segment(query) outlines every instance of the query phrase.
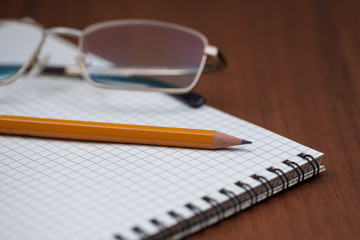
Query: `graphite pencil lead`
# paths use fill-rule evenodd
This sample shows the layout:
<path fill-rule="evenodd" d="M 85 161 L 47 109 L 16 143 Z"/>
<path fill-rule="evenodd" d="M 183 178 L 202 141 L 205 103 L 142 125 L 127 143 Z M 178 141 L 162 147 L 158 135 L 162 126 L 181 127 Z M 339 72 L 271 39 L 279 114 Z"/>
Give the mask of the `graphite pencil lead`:
<path fill-rule="evenodd" d="M 252 142 L 244 139 L 242 139 L 241 144 L 252 144 Z"/>

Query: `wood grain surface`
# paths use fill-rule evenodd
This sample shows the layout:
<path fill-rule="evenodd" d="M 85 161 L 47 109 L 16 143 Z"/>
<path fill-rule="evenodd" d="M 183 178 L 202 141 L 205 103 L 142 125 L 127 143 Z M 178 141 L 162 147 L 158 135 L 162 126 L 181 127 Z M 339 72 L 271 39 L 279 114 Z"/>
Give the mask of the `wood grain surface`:
<path fill-rule="evenodd" d="M 229 1 L 225 0 L 203 1 L 188 0 L 176 1 L 146 1 L 134 0 L 128 1 L 88 0 L 84 1 L 68 0 L 55 1 L 47 0 L 13 0 L 1 2 L 0 18 L 18 18 L 30 16 L 46 27 L 63 26 L 82 28 L 92 23 L 109 19 L 142 18 L 169 21 L 188 26 L 198 30 L 207 36 L 211 44 L 219 47 L 227 59 L 228 67 L 222 72 L 203 75 L 195 91 L 205 96 L 209 105 L 259 125 L 316 149 L 325 153 L 323 163 L 328 170 L 314 179 L 281 194 L 188 238 L 190 240 L 241 239 L 357 239 L 360 235 L 360 45 L 360 1 L 311 0 L 277 1 Z"/>

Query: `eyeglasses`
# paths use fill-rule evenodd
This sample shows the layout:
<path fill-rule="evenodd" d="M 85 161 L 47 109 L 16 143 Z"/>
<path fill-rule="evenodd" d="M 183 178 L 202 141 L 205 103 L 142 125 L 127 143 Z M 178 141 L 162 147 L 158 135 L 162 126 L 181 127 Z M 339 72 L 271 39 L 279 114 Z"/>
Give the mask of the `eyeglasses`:
<path fill-rule="evenodd" d="M 48 35 L 64 35 L 78 38 L 79 66 L 71 66 L 63 68 L 63 73 L 70 75 L 79 74 L 90 83 L 97 87 L 133 90 L 156 91 L 177 94 L 189 92 L 196 84 L 202 72 L 208 72 L 222 69 L 226 63 L 220 51 L 214 46 L 209 45 L 205 36 L 199 32 L 189 28 L 172 23 L 150 20 L 128 19 L 130 20 L 117 20 L 99 23 L 88 26 L 83 30 L 61 27 L 46 29 L 37 24 L 15 20 L 0 20 L 0 85 L 11 83 L 22 74 L 32 68 L 35 64 L 45 39 Z M 48 72 L 45 67 L 44 72 Z"/>

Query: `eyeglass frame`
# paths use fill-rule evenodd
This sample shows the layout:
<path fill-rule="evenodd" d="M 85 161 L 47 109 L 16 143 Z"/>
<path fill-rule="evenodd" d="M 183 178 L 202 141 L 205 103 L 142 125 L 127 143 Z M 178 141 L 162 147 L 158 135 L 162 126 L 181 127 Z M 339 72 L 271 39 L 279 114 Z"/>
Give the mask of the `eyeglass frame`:
<path fill-rule="evenodd" d="M 82 30 L 73 28 L 63 27 L 44 28 L 43 26 L 37 23 L 19 19 L 0 19 L 0 24 L 3 22 L 13 22 L 38 27 L 42 32 L 41 40 L 40 41 L 30 57 L 15 74 L 6 79 L 0 81 L 0 85 L 12 83 L 27 71 L 36 65 L 39 55 L 47 37 L 54 35 L 64 36 L 78 38 L 78 42 L 77 46 L 79 55 L 78 66 L 66 66 L 61 72 L 66 75 L 73 76 L 82 76 L 87 82 L 96 87 L 124 90 L 133 90 L 144 91 L 161 92 L 173 94 L 181 94 L 189 92 L 197 83 L 202 73 L 203 73 L 221 70 L 227 65 L 226 60 L 218 48 L 209 44 L 207 38 L 200 32 L 188 27 L 173 23 L 155 20 L 141 19 L 129 19 L 113 20 L 96 23 L 89 25 Z M 106 26 L 121 25 L 126 25 L 129 24 L 146 24 L 155 26 L 161 26 L 186 32 L 197 36 L 204 42 L 204 54 L 201 60 L 201 62 L 193 81 L 188 87 L 182 88 L 156 88 L 136 87 L 99 83 L 91 79 L 86 68 L 86 57 L 83 48 L 84 37 L 88 30 L 92 30 L 95 28 L 102 28 Z M 209 55 L 215 61 L 212 63 L 206 63 Z"/>

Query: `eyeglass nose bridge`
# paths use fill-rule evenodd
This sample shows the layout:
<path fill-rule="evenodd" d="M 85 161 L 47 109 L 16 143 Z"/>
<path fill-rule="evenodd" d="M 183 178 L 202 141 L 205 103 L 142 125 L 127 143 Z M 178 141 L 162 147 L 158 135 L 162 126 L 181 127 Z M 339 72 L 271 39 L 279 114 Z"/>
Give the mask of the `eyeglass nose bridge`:
<path fill-rule="evenodd" d="M 76 38 L 80 38 L 83 32 L 83 31 L 77 29 L 64 27 L 56 27 L 52 28 L 44 29 L 44 36 L 42 41 L 43 42 L 39 45 L 42 46 L 42 45 L 44 41 L 48 36 L 57 35 L 72 37 Z M 39 56 L 41 51 L 41 47 L 40 47 L 39 47 L 35 53 L 30 61 L 29 66 L 31 66 L 29 75 L 30 74 L 37 74 L 36 72 L 40 71 L 39 68 L 40 70 L 43 66 L 39 61 Z"/>
<path fill-rule="evenodd" d="M 82 35 L 83 31 L 77 29 L 64 27 L 55 27 L 53 28 L 45 29 L 45 32 L 46 36 L 55 35 L 60 35 L 72 37 L 78 38 Z"/>

